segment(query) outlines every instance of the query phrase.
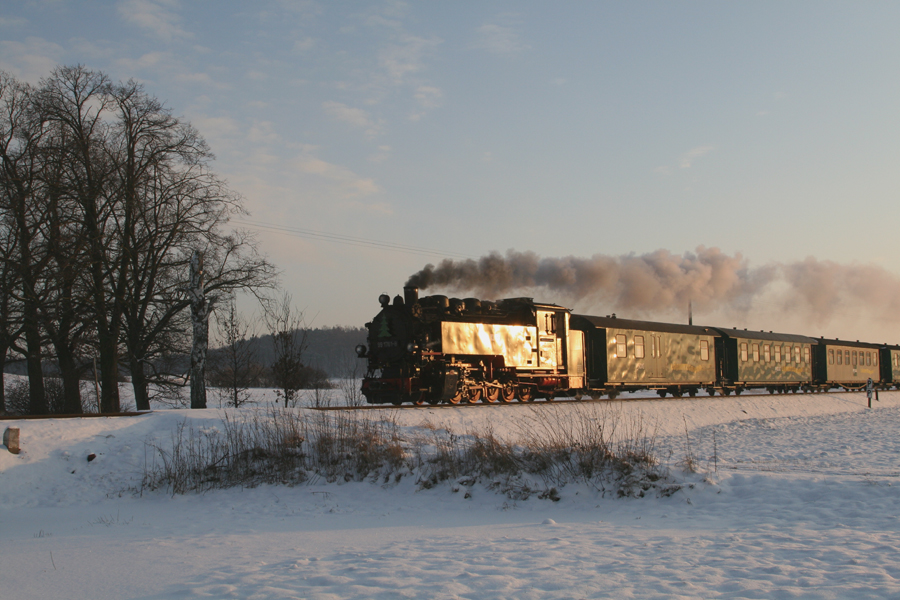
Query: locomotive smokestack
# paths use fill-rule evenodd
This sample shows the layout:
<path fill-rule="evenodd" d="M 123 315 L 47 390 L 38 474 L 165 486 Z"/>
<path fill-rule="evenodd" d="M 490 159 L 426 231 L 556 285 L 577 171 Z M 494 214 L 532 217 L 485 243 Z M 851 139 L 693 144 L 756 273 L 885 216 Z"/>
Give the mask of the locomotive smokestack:
<path fill-rule="evenodd" d="M 404 296 L 406 306 L 411 306 L 418 301 L 418 287 L 410 285 L 404 286 Z"/>

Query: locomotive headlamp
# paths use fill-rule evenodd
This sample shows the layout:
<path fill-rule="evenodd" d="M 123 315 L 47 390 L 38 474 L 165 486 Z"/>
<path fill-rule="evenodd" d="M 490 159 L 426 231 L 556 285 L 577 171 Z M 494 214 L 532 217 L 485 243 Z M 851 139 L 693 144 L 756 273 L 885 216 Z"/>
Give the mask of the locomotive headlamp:
<path fill-rule="evenodd" d="M 417 346 L 415 342 L 409 342 L 407 345 L 407 351 L 412 353 L 413 352 L 417 350 Z"/>
<path fill-rule="evenodd" d="M 357 356 L 361 358 L 365 357 L 367 349 L 366 345 L 362 345 L 357 345 L 355 349 Z"/>

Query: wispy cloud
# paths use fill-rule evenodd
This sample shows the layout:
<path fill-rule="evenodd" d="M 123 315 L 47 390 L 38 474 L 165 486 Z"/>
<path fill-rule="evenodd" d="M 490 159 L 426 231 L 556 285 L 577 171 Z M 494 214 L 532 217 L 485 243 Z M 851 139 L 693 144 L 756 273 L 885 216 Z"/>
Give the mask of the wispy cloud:
<path fill-rule="evenodd" d="M 417 121 L 423 117 L 427 110 L 440 107 L 443 99 L 443 93 L 441 89 L 433 86 L 422 85 L 416 89 L 414 96 L 422 110 L 414 111 L 409 118 L 413 121 Z"/>
<path fill-rule="evenodd" d="M 21 79 L 35 84 L 40 78 L 48 75 L 62 60 L 65 55 L 65 50 L 58 44 L 36 37 L 28 37 L 24 42 L 10 41 L 0 41 L 0 68 L 9 72 Z"/>
<path fill-rule="evenodd" d="M 367 135 L 374 136 L 381 132 L 381 125 L 373 120 L 366 111 L 358 108 L 354 108 L 342 103 L 334 101 L 327 101 L 323 103 L 323 108 L 330 117 L 336 120 L 365 130 Z"/>
<path fill-rule="evenodd" d="M 380 193 L 382 188 L 372 179 L 359 176 L 350 169 L 344 166 L 330 163 L 310 154 L 303 154 L 294 161 L 294 167 L 301 173 L 318 177 L 328 184 L 332 191 L 338 198 L 346 200 L 355 199 Z"/>
<path fill-rule="evenodd" d="M 397 36 L 394 40 L 381 48 L 378 53 L 378 59 L 379 65 L 394 83 L 404 83 L 407 78 L 424 70 L 424 58 L 427 52 L 439 45 L 442 41 L 435 37 L 423 37 L 402 33 Z"/>
<path fill-rule="evenodd" d="M 685 169 L 690 168 L 695 160 L 707 154 L 715 148 L 711 145 L 707 145 L 694 148 L 690 150 L 682 156 L 679 165 L 681 169 Z"/>
<path fill-rule="evenodd" d="M 126 21 L 163 40 L 170 41 L 176 38 L 189 38 L 193 35 L 181 27 L 181 18 L 177 11 L 180 6 L 178 0 L 124 0 L 118 4 L 118 13 Z"/>
<path fill-rule="evenodd" d="M 18 17 L 8 17 L 0 16 L 0 27 L 24 27 L 28 22 L 26 19 Z"/>
<path fill-rule="evenodd" d="M 492 53 L 502 55 L 508 55 L 517 54 L 529 49 L 528 45 L 522 41 L 521 36 L 513 27 L 502 25 L 495 23 L 487 23 L 482 25 L 476 30 L 479 38 L 474 47 L 487 50 Z"/>

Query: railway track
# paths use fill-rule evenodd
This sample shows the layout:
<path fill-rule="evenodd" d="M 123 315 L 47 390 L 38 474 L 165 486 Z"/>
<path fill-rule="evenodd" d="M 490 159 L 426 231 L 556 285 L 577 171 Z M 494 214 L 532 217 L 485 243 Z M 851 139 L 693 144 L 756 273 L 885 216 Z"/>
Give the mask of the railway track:
<path fill-rule="evenodd" d="M 527 402 L 516 402 L 506 403 L 502 402 L 490 403 L 480 402 L 471 404 L 467 403 L 453 404 L 448 403 L 419 405 L 411 404 L 394 405 L 392 404 L 349 406 L 333 406 L 309 407 L 314 410 L 325 411 L 386 410 L 454 409 L 466 409 L 539 406 L 546 405 L 599 403 L 622 402 L 698 400 L 702 399 L 715 400 L 732 400 L 743 397 L 772 396 L 788 395 L 793 396 L 812 396 L 824 393 L 831 394 L 864 393 L 866 390 L 836 390 L 827 392 L 799 392 L 787 394 L 770 394 L 766 392 L 745 392 L 739 395 L 722 396 L 718 394 L 714 396 L 676 397 L 634 397 L 630 398 L 619 396 L 614 399 L 604 398 L 584 398 L 580 399 L 570 398 L 557 398 L 551 401 L 543 400 L 538 400 Z"/>

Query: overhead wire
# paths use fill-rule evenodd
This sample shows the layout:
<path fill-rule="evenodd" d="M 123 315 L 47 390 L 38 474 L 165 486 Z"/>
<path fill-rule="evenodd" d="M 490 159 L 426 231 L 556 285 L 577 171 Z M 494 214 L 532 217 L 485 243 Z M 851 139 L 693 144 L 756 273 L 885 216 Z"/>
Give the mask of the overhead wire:
<path fill-rule="evenodd" d="M 342 234 L 286 226 L 252 220 L 240 219 L 232 219 L 233 223 L 258 229 L 266 230 L 302 238 L 313 239 L 354 246 L 375 248 L 405 253 L 433 256 L 443 258 L 470 259 L 477 259 L 478 257 L 461 253 L 449 252 L 409 245 L 364 238 Z"/>

